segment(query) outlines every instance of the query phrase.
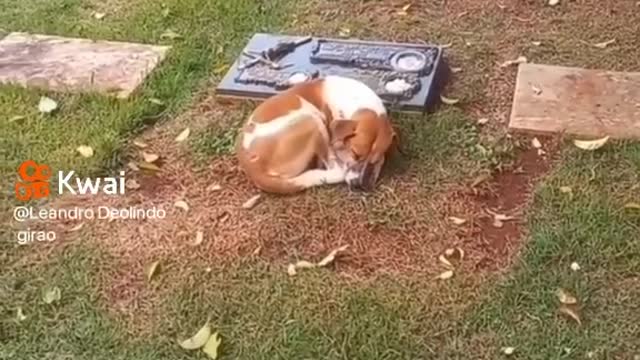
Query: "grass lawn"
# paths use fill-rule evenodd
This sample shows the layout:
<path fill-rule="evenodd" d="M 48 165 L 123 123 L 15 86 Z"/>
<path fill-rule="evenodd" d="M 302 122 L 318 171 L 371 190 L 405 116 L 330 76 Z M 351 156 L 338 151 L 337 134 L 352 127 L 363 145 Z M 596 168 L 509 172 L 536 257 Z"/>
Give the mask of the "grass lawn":
<path fill-rule="evenodd" d="M 171 53 L 135 97 L 124 101 L 92 95 L 46 94 L 59 102 L 61 110 L 50 116 L 39 115 L 36 104 L 43 92 L 10 87 L 0 87 L 0 222 L 0 359 L 205 359 L 203 352 L 182 350 L 176 341 L 193 335 L 208 318 L 223 337 L 220 359 L 638 359 L 640 349 L 640 212 L 624 205 L 640 202 L 640 143 L 612 141 L 596 152 L 584 152 L 565 141 L 544 160 L 550 171 L 540 170 L 521 201 L 517 237 L 498 250 L 483 243 L 485 233 L 476 234 L 478 214 L 485 204 L 469 194 L 473 180 L 490 173 L 515 173 L 531 139 L 507 136 L 505 131 L 514 73 L 496 65 L 524 53 L 536 62 L 637 71 L 640 67 L 640 13 L 632 2 L 565 2 L 553 8 L 531 3 L 497 6 L 495 1 L 417 2 L 401 16 L 402 3 L 350 1 L 340 4 L 320 1 L 198 0 L 167 1 L 0 0 L 0 29 L 172 45 Z M 450 43 L 452 66 L 460 67 L 446 93 L 461 100 L 460 106 L 443 107 L 427 117 L 396 116 L 405 154 L 395 159 L 377 193 L 363 199 L 339 187 L 318 189 L 294 198 L 265 197 L 252 211 L 237 211 L 238 204 L 255 193 L 233 166 L 231 147 L 236 128 L 251 107 L 216 103 L 210 89 L 250 36 L 256 31 L 288 31 L 333 36 L 347 31 L 357 37 Z M 159 225 L 86 224 L 82 230 L 53 244 L 17 245 L 10 210 L 16 204 L 11 190 L 16 168 L 27 157 L 91 177 L 113 174 L 139 152 L 129 142 L 141 138 L 166 159 L 161 176 L 139 178 L 143 188 L 130 199 L 170 206 L 180 196 L 188 197 L 192 215 L 177 214 Z M 336 244 L 350 243 L 350 251 L 331 268 L 300 271 L 294 278 L 286 274 L 286 264 L 297 259 L 319 259 Z M 441 250 L 460 245 L 468 253 L 464 265 L 446 282 L 433 279 L 444 269 L 437 262 Z M 580 324 L 558 313 L 557 288 L 565 288 L 579 299 Z M 196 251 L 184 245 L 183 234 L 203 227 L 208 238 Z M 193 130 L 185 148 L 173 149 L 172 138 L 187 125 Z M 156 278 L 147 282 L 143 269 L 159 258 L 163 261 Z M 46 305 L 42 295 L 55 286 L 61 290 L 61 300 Z M 94 147 L 95 156 L 81 158 L 74 149 L 83 143 Z M 485 192 L 497 191 L 496 201 L 506 194 L 499 180 L 491 180 Z M 587 46 L 575 39 L 596 43 L 612 38 L 617 42 L 605 49 Z M 457 228 L 449 222 L 449 215 L 477 219 Z M 218 181 L 224 187 L 218 195 L 197 190 Z M 168 28 L 182 35 L 182 39 L 160 39 Z M 92 17 L 94 10 L 108 14 L 101 21 Z M 476 124 L 479 117 L 491 118 L 484 127 Z M 504 355 L 503 347 L 515 347 L 512 356 Z"/>

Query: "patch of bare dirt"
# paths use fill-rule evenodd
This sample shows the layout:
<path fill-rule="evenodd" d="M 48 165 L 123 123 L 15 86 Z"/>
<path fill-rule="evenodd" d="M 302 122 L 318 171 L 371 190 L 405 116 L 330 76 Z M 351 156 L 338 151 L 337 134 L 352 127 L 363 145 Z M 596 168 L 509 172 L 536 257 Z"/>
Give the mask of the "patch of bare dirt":
<path fill-rule="evenodd" d="M 204 93 L 192 110 L 170 123 L 147 131 L 141 139 L 150 145 L 146 151 L 162 155 L 162 171 L 157 174 L 135 174 L 141 189 L 131 191 L 124 197 L 101 197 L 84 200 L 83 206 L 163 208 L 168 216 L 164 220 L 98 221 L 87 224 L 82 231 L 70 233 L 64 241 L 73 242 L 83 233 L 113 255 L 117 263 L 109 263 L 102 272 L 101 286 L 105 302 L 118 312 L 132 316 L 151 304 L 152 288 L 145 280 L 145 267 L 160 258 L 170 269 L 161 276 L 176 278 L 192 267 L 230 263 L 246 257 L 261 258 L 285 267 L 288 262 L 299 259 L 318 260 L 335 248 L 348 243 L 351 247 L 335 265 L 337 270 L 359 277 L 385 273 L 408 273 L 431 276 L 443 270 L 437 259 L 446 248 L 460 246 L 468 254 L 462 271 L 479 273 L 504 269 L 520 248 L 525 230 L 523 221 L 535 182 L 549 170 L 555 147 L 554 141 L 543 141 L 547 156 L 541 156 L 530 145 L 517 152 L 515 162 L 476 186 L 468 184 L 443 184 L 434 192 L 423 188 L 412 170 L 387 176 L 377 192 L 365 197 L 340 187 L 312 190 L 300 196 L 282 197 L 265 195 L 253 209 L 243 209 L 242 204 L 258 192 L 240 172 L 232 156 L 215 157 L 203 170 L 196 167 L 187 148 L 172 141 L 187 125 L 194 131 L 206 127 L 209 122 L 223 121 L 242 108 L 219 101 Z M 463 106 L 474 117 L 489 117 L 491 122 L 485 126 L 484 137 L 505 132 L 515 78 L 515 68 L 502 68 L 498 64 L 517 57 L 530 42 L 530 31 L 540 31 L 542 15 L 548 11 L 537 2 L 468 1 L 414 1 L 405 16 L 397 13 L 406 3 L 388 1 L 380 2 L 347 1 L 340 5 L 319 1 L 310 3 L 297 17 L 291 27 L 297 32 L 333 36 L 347 26 L 355 37 L 402 41 L 428 41 L 453 44 L 448 51 L 451 66 L 462 68 L 461 72 L 454 75 L 446 91 L 464 99 Z M 514 216 L 499 226 L 494 225 L 495 213 Z M 193 244 L 198 230 L 204 233 L 204 241 L 198 245 Z M 450 216 L 467 219 L 463 225 L 451 224 Z M 180 199 L 189 205 L 188 212 L 173 205 Z M 588 5 L 576 5 L 577 11 L 589 14 Z"/>

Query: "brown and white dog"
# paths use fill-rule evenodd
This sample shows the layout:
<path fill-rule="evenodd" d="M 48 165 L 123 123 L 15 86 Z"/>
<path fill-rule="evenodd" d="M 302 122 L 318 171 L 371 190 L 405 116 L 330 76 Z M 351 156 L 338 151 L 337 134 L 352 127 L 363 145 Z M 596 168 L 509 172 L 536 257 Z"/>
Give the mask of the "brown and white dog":
<path fill-rule="evenodd" d="M 388 152 L 395 138 L 395 134 L 382 101 L 373 90 L 358 80 L 336 76 L 321 78 L 297 84 L 282 92 L 267 99 L 257 107 L 239 133 L 236 143 L 236 152 L 241 168 L 257 187 L 267 192 L 286 194 L 298 192 L 314 186 L 346 182 L 350 186 L 371 190 L 378 178 Z"/>

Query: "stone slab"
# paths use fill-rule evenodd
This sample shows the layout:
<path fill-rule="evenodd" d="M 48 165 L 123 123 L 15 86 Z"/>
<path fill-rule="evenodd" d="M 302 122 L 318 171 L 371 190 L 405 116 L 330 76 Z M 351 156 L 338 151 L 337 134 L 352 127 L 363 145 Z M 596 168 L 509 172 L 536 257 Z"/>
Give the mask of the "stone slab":
<path fill-rule="evenodd" d="M 632 138 L 640 139 L 640 72 L 630 73 L 535 64 L 519 64 L 517 79 L 509 128 L 518 131 L 532 133 L 562 133 L 586 137 L 602 137 L 608 135 L 613 138 L 626 139 Z"/>
<path fill-rule="evenodd" d="M 446 82 L 448 71 L 444 57 L 444 48 L 439 46 L 419 44 L 311 37 L 257 33 L 248 42 L 242 52 L 217 86 L 216 91 L 219 97 L 228 98 L 261 100 L 269 97 L 291 86 L 290 79 L 310 79 L 332 75 L 340 75 L 355 78 L 363 82 L 373 89 L 393 111 L 423 112 L 433 107 L 440 99 L 439 92 Z M 243 66 L 252 61 L 251 55 L 274 48 L 283 42 L 300 42 L 294 49 L 277 58 L 272 64 L 260 62 L 248 67 Z M 405 90 L 390 91 L 391 87 L 385 87 L 391 82 Z M 290 66 L 280 69 L 273 68 L 273 63 Z"/>
<path fill-rule="evenodd" d="M 135 91 L 148 75 L 165 57 L 170 47 L 111 41 L 105 41 L 13 32 L 0 40 L 0 84 L 11 84 L 64 92 L 96 92 L 120 98 L 125 98 Z"/>

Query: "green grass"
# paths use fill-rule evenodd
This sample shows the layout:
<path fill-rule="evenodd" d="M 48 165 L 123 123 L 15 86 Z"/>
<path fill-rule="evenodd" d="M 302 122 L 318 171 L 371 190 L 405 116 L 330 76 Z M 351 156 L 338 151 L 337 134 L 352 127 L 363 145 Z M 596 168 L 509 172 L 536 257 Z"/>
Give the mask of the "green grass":
<path fill-rule="evenodd" d="M 328 269 L 304 271 L 292 279 L 283 268 L 249 259 L 227 266 L 196 261 L 181 269 L 170 265 L 156 277 L 153 319 L 145 336 L 131 336 L 125 323 L 111 313 L 98 295 L 100 274 L 118 262 L 86 238 L 47 253 L 15 245 L 14 234 L 3 226 L 0 231 L 0 359 L 205 359 L 201 352 L 189 353 L 179 348 L 176 341 L 192 335 L 209 316 L 223 337 L 222 359 L 501 359 L 500 347 L 516 346 L 515 359 L 584 359 L 591 352 L 595 359 L 631 359 L 640 353 L 640 283 L 640 211 L 622 209 L 625 202 L 640 202 L 640 145 L 615 142 L 596 152 L 584 152 L 568 147 L 551 175 L 536 189 L 533 207 L 528 216 L 528 242 L 514 267 L 504 276 L 494 276 L 479 285 L 471 274 L 458 274 L 445 284 L 409 274 L 366 281 L 349 280 Z M 0 27 L 5 29 L 152 43 L 170 43 L 159 38 L 167 28 L 184 35 L 184 39 L 171 42 L 174 47 L 167 60 L 145 84 L 140 95 L 124 102 L 93 95 L 47 94 L 60 102 L 61 110 L 50 117 L 36 113 L 40 92 L 8 87 L 0 88 L 0 173 L 4 207 L 12 205 L 11 185 L 17 165 L 27 157 L 88 175 L 109 173 L 119 165 L 124 143 L 145 126 L 180 114 L 216 67 L 231 60 L 252 32 L 280 28 L 286 19 L 289 1 L 209 0 L 110 2 L 101 6 L 126 6 L 125 16 L 108 16 L 99 23 L 89 15 L 98 4 L 77 0 L 21 1 L 0 0 Z M 444 183 L 462 183 L 480 172 L 509 160 L 514 144 L 503 136 L 484 136 L 461 110 L 446 106 L 427 119 L 401 116 L 398 121 L 406 155 L 392 166 L 393 171 L 415 171 L 426 198 Z M 193 134 L 190 143 L 195 157 L 203 162 L 231 152 L 235 133 L 243 113 Z M 583 302 L 581 327 L 557 315 L 556 287 L 567 288 Z M 531 55 L 550 60 L 567 60 L 576 51 L 561 37 L 557 49 L 533 48 Z M 626 67 L 638 57 L 626 57 L 619 62 L 598 49 L 581 52 L 587 63 Z M 399 223 L 403 217 L 381 200 L 373 209 L 370 221 Z M 462 90 L 463 99 L 476 98 L 485 84 L 470 76 L 462 83 L 472 85 Z M 53 285 L 61 288 L 62 301 L 49 305 L 42 301 L 42 292 Z M 75 153 L 76 145 L 91 144 L 97 155 L 87 160 Z M 484 52 L 480 38 L 470 46 L 475 53 Z M 550 32 L 538 38 L 550 43 L 557 37 Z M 22 308 L 27 319 L 19 321 L 16 317 L 17 307 Z M 495 27 L 498 21 L 488 17 L 482 26 Z M 583 268 L 576 273 L 568 268 L 574 260 Z M 163 107 L 148 101 L 149 97 L 163 100 Z M 22 121 L 8 122 L 16 115 L 27 116 Z M 572 187 L 572 194 L 560 192 L 562 186 Z M 619 42 L 628 47 L 629 40 L 620 37 Z"/>

